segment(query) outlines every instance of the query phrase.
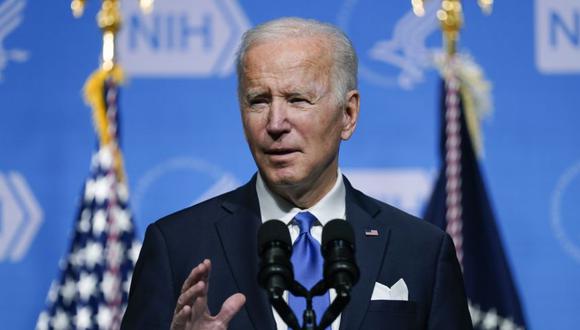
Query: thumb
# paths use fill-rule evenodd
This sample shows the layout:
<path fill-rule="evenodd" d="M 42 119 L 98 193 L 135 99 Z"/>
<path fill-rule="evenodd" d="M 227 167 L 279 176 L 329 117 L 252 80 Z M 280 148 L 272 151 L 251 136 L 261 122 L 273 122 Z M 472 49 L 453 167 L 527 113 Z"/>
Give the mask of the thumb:
<path fill-rule="evenodd" d="M 223 304 L 221 309 L 216 318 L 217 319 L 227 326 L 236 313 L 237 314 L 241 308 L 242 308 L 246 301 L 246 297 L 240 293 L 236 293 L 228 298 Z"/>

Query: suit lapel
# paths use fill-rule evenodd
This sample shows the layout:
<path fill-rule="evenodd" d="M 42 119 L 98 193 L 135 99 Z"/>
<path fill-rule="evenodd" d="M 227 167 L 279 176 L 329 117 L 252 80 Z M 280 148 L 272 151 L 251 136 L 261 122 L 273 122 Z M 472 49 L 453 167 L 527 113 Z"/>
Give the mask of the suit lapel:
<path fill-rule="evenodd" d="M 387 247 L 390 233 L 389 228 L 383 227 L 380 222 L 374 219 L 380 212 L 378 206 L 370 199 L 353 188 L 345 177 L 346 195 L 346 209 L 347 221 L 352 224 L 355 235 L 357 265 L 358 264 L 360 271 L 360 278 L 357 284 L 353 288 L 351 295 L 351 300 L 341 317 L 340 330 L 344 330 L 359 329 L 367 310 L 371 297 L 375 282 L 378 277 L 378 272 L 382 265 Z M 365 232 L 370 229 L 374 229 L 378 231 L 378 236 L 367 236 Z"/>
<path fill-rule="evenodd" d="M 258 264 L 257 245 L 257 232 L 261 222 L 258 202 L 255 187 L 255 176 L 249 183 L 242 187 L 227 200 L 222 203 L 222 207 L 229 213 L 215 224 L 229 266 L 239 291 L 245 294 L 247 300 L 244 307 L 253 325 L 256 330 L 269 329 L 276 329 L 271 306 L 265 292 L 257 283 Z"/>

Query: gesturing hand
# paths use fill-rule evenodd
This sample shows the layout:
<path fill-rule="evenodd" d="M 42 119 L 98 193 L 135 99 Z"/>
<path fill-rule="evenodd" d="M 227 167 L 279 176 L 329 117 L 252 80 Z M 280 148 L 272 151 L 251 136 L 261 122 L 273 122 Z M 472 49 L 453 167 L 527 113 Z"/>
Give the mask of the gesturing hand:
<path fill-rule="evenodd" d="M 224 302 L 220 311 L 216 316 L 211 316 L 208 309 L 207 302 L 207 297 L 211 267 L 211 262 L 206 259 L 192 270 L 189 276 L 184 282 L 181 290 L 181 294 L 178 298 L 171 325 L 171 330 L 218 330 L 227 329 L 229 322 L 244 304 L 246 299 L 243 294 L 237 293 L 231 296 Z"/>

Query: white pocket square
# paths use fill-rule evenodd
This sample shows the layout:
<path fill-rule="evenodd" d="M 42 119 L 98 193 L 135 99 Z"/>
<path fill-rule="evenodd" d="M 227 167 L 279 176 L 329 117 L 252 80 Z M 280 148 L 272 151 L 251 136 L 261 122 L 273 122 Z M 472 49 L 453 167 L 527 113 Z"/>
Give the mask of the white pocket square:
<path fill-rule="evenodd" d="M 371 300 L 391 300 L 408 301 L 408 289 L 404 280 L 401 278 L 390 288 L 387 286 L 378 282 L 376 282 L 372 293 Z"/>

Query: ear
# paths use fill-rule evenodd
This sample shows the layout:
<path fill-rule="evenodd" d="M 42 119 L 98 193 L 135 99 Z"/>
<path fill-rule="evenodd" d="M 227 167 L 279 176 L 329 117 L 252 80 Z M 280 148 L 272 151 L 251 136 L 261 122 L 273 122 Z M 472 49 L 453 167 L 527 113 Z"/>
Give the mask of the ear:
<path fill-rule="evenodd" d="M 343 126 L 341 134 L 341 138 L 344 140 L 348 140 L 352 135 L 355 129 L 357 122 L 359 114 L 360 108 L 360 96 L 358 90 L 352 90 L 347 93 L 345 106 L 343 110 Z"/>

